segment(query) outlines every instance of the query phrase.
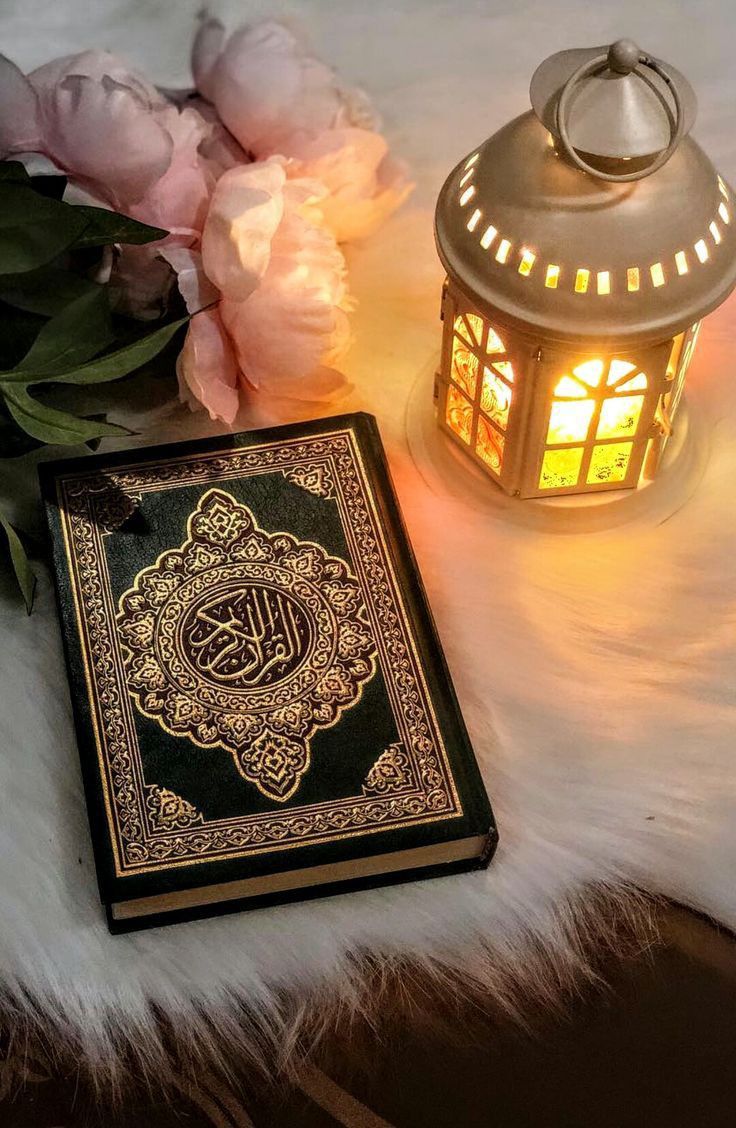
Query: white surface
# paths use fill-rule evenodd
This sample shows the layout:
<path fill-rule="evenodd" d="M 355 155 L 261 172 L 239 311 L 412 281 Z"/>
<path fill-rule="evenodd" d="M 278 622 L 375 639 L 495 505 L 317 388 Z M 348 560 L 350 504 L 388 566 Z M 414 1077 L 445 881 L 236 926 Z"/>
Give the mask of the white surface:
<path fill-rule="evenodd" d="M 593 534 L 565 534 L 506 519 L 503 507 L 465 505 L 414 464 L 405 438 L 404 409 L 411 387 L 437 348 L 440 271 L 432 247 L 431 203 L 446 171 L 481 138 L 528 105 L 527 81 L 540 58 L 563 46 L 603 43 L 627 34 L 688 73 L 702 106 L 695 133 L 730 180 L 736 173 L 733 42 L 736 19 L 730 3 L 495 4 L 339 0 L 297 5 L 320 52 L 375 95 L 394 146 L 412 161 L 419 185 L 414 201 L 367 246 L 350 252 L 353 288 L 361 303 L 354 320 L 356 343 L 345 368 L 357 390 L 351 404 L 376 411 L 387 441 L 404 511 L 499 822 L 502 846 L 488 872 L 111 939 L 106 932 L 96 894 L 60 645 L 48 579 L 41 578 L 37 612 L 27 620 L 7 598 L 2 601 L 0 760 L 0 973 L 10 990 L 29 990 L 73 1029 L 84 1029 L 90 1050 L 102 1048 L 111 1007 L 116 1031 L 150 1034 L 148 999 L 185 1020 L 196 1044 L 208 1036 L 191 1003 L 201 1004 L 232 1040 L 254 1047 L 252 1030 L 231 1006 L 238 998 L 259 1014 L 270 1042 L 283 1042 L 282 989 L 330 987 L 350 998 L 361 982 L 354 956 L 362 950 L 437 960 L 479 976 L 502 999 L 520 985 L 543 989 L 536 944 L 562 967 L 576 961 L 576 922 L 594 886 L 640 887 L 690 903 L 736 928 L 734 698 L 736 639 L 734 480 L 736 473 L 736 322 L 733 303 L 706 322 L 689 384 L 689 400 L 707 435 L 708 460 L 679 507 L 661 504 L 667 481 L 648 490 L 652 507 L 633 522 Z M 5 0 L 2 11 L 3 48 L 26 68 L 60 52 L 94 44 L 120 50 L 164 83 L 185 82 L 190 20 L 200 1 L 142 3 Z M 170 432 L 157 427 L 146 439 L 192 429 L 191 420 L 176 414 Z M 216 4 L 233 22 L 256 9 Z M 33 494 L 30 479 L 20 492 L 21 504 Z M 255 419 L 275 413 L 259 406 Z"/>

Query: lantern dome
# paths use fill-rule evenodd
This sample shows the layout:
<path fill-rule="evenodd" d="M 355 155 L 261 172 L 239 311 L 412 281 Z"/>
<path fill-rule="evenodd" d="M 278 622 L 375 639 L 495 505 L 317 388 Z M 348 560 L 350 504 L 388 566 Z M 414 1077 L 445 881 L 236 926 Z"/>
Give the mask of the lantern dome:
<path fill-rule="evenodd" d="M 611 47 L 561 53 L 543 62 L 531 81 L 533 110 L 515 118 L 461 161 L 449 176 L 439 196 L 435 224 L 438 251 L 449 276 L 482 313 L 509 327 L 562 341 L 643 343 L 676 335 L 721 303 L 736 284 L 736 209 L 732 192 L 688 132 L 695 117 L 695 98 L 687 82 L 674 68 L 644 55 L 628 40 Z"/>

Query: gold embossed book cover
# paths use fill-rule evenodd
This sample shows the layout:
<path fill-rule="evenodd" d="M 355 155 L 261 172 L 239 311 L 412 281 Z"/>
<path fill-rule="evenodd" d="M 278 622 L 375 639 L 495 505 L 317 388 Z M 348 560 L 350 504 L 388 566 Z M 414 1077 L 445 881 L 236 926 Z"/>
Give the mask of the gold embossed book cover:
<path fill-rule="evenodd" d="M 493 820 L 398 508 L 375 421 L 370 415 L 354 414 L 261 431 L 46 464 L 40 474 L 53 542 L 60 612 L 101 897 L 113 932 L 269 903 L 487 865 L 497 838 Z"/>

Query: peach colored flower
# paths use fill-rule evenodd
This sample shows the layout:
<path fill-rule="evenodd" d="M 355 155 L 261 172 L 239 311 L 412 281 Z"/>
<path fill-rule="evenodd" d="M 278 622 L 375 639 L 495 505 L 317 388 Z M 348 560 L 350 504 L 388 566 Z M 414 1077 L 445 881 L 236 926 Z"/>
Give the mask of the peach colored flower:
<path fill-rule="evenodd" d="M 364 238 L 374 232 L 388 216 L 400 206 L 412 191 L 413 186 L 404 163 L 390 157 L 386 140 L 381 134 L 364 129 L 346 127 L 325 132 L 315 139 L 294 143 L 292 171 L 294 175 L 320 180 L 327 190 L 321 206 L 325 221 L 339 242 L 348 242 Z"/>
<path fill-rule="evenodd" d="M 405 200 L 412 188 L 405 165 L 388 157 L 388 144 L 375 129 L 377 122 L 365 95 L 342 87 L 332 70 L 310 55 L 293 30 L 271 20 L 237 30 L 226 42 L 223 25 L 214 19 L 203 20 L 193 46 L 192 62 L 195 81 L 202 95 L 213 103 L 222 120 L 244 148 L 261 158 L 278 153 L 295 159 L 289 175 L 321 179 L 327 189 L 322 205 L 325 221 L 340 242 L 366 237 Z"/>
<path fill-rule="evenodd" d="M 335 364 L 349 345 L 348 310 L 352 307 L 347 288 L 345 260 L 331 233 L 324 226 L 320 206 L 323 190 L 317 182 L 287 178 L 284 159 L 273 158 L 224 173 L 215 189 L 202 238 L 203 269 L 221 292 L 220 317 L 234 348 L 241 372 L 252 385 L 268 382 L 269 389 L 287 394 L 305 392 L 304 381 L 321 365 Z"/>

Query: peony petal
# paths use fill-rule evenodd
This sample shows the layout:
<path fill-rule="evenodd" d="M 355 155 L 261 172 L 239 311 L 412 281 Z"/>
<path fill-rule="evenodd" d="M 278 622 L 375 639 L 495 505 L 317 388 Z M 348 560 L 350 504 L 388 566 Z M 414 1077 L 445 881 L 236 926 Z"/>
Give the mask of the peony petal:
<path fill-rule="evenodd" d="M 231 36 L 219 58 L 206 75 L 207 95 L 214 103 L 224 123 L 244 148 L 261 157 L 277 153 L 290 154 L 290 140 L 301 135 L 315 136 L 335 125 L 343 105 L 343 100 L 335 74 L 331 69 L 307 53 L 292 30 L 273 20 L 240 29 Z"/>
<path fill-rule="evenodd" d="M 191 56 L 191 67 L 195 85 L 205 98 L 211 99 L 210 75 L 222 49 L 225 39 L 225 30 L 223 24 L 215 18 L 209 17 L 204 12 L 199 15 L 199 26 L 193 42 Z"/>
<path fill-rule="evenodd" d="M 199 147 L 199 152 L 215 181 L 225 172 L 237 165 L 244 165 L 251 162 L 252 157 L 246 153 L 232 134 L 225 128 L 212 104 L 197 96 L 188 98 L 188 106 L 196 110 L 209 127 L 209 132 L 202 140 Z"/>
<path fill-rule="evenodd" d="M 202 237 L 202 254 L 205 271 L 224 296 L 242 302 L 252 293 L 267 270 L 271 254 L 271 242 L 283 216 L 283 188 L 286 177 L 283 160 L 273 159 L 230 170 L 222 176 L 215 187 Z"/>
<path fill-rule="evenodd" d="M 116 312 L 142 320 L 154 320 L 160 318 L 167 310 L 174 279 L 172 267 L 160 257 L 158 244 L 123 245 L 116 254 L 110 278 L 110 290 L 113 308 Z"/>
<path fill-rule="evenodd" d="M 0 117 L 0 159 L 10 154 L 25 152 L 34 152 L 42 149 L 40 132 L 38 99 L 32 84 L 14 63 L 3 55 L 0 55 L 0 105 L 2 109 Z"/>
<path fill-rule="evenodd" d="M 169 231 L 201 233 L 205 221 L 211 193 L 214 186 L 214 177 L 207 164 L 200 154 L 200 146 L 211 135 L 211 127 L 194 108 L 187 107 L 182 110 L 170 105 L 155 113 L 155 120 L 166 131 L 172 142 L 170 164 L 163 174 L 145 193 L 142 199 L 130 207 L 131 214 L 142 221 Z"/>
<path fill-rule="evenodd" d="M 160 91 L 139 72 L 131 69 L 123 59 L 109 52 L 96 49 L 90 49 L 77 54 L 57 58 L 43 65 L 30 73 L 29 78 L 32 84 L 42 98 L 48 93 L 53 91 L 65 78 L 71 75 L 87 77 L 99 82 L 107 76 L 131 89 L 145 106 L 151 109 L 165 106 L 167 101 Z"/>
<path fill-rule="evenodd" d="M 218 290 L 207 277 L 204 271 L 201 254 L 188 248 L 164 244 L 160 246 L 159 253 L 169 264 L 176 273 L 178 289 L 190 314 L 196 314 L 205 307 L 217 302 L 219 298 Z"/>
<path fill-rule="evenodd" d="M 389 157 L 387 143 L 381 135 L 364 129 L 347 128 L 330 131 L 313 140 L 303 141 L 296 146 L 295 159 L 289 171 L 295 175 L 317 178 L 326 186 L 327 194 L 321 204 L 324 220 L 340 243 L 360 239 L 372 233 L 407 197 L 413 188 L 405 165 Z"/>
<path fill-rule="evenodd" d="M 310 181 L 290 181 L 284 187 L 284 211 L 282 221 L 273 237 L 269 264 L 258 288 L 246 301 L 223 300 L 220 307 L 221 317 L 233 343 L 242 372 L 249 381 L 273 391 L 309 395 L 308 380 L 322 364 L 337 362 L 350 343 L 346 310 L 351 307 L 347 289 L 345 260 L 331 233 L 319 225 L 319 189 Z"/>
<path fill-rule="evenodd" d="M 92 181 L 104 186 L 109 199 L 118 206 L 138 201 L 168 170 L 173 148 L 171 136 L 155 119 L 147 106 L 133 89 L 105 75 L 100 81 L 90 77 L 69 75 L 42 98 L 44 149 L 56 162 L 80 180 Z"/>
<path fill-rule="evenodd" d="M 207 409 L 212 419 L 219 419 L 231 426 L 237 413 L 239 404 L 238 383 L 238 367 L 229 342 L 221 324 L 216 310 L 207 310 L 198 314 L 191 319 L 185 343 L 177 362 L 177 371 L 185 400 L 188 392 Z"/>

